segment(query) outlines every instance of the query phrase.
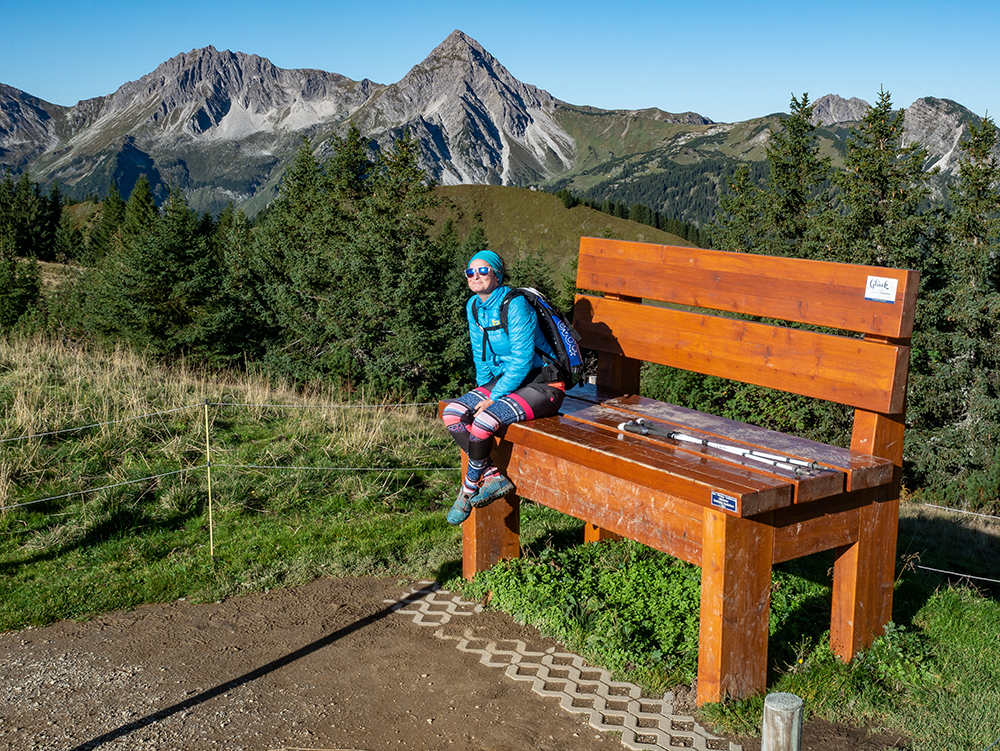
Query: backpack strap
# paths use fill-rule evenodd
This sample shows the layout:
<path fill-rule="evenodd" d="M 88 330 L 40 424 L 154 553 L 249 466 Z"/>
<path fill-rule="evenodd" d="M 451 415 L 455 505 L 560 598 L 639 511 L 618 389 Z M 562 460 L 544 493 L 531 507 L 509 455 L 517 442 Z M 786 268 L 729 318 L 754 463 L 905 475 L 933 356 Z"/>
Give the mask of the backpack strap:
<path fill-rule="evenodd" d="M 485 362 L 487 358 L 487 345 L 491 352 L 495 353 L 489 340 L 489 332 L 500 329 L 507 330 L 507 316 L 506 312 L 508 299 L 510 295 L 508 294 L 501 303 L 500 314 L 500 325 L 496 326 L 483 326 L 480 322 L 479 317 L 478 306 L 474 300 L 472 306 L 473 315 L 475 323 L 479 328 L 483 334 L 481 357 L 481 361 Z"/>

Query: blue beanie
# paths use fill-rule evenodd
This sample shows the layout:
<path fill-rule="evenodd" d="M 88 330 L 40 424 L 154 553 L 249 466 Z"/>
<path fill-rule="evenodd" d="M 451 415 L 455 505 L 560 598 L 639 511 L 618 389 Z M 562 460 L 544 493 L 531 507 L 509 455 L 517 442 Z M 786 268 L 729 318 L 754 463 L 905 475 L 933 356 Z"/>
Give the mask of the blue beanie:
<path fill-rule="evenodd" d="M 486 262 L 494 271 L 497 277 L 498 283 L 502 283 L 504 275 L 504 264 L 502 259 L 494 252 L 487 250 L 480 250 L 473 255 L 469 262 L 469 267 L 472 267 L 473 263 L 477 258 Z"/>

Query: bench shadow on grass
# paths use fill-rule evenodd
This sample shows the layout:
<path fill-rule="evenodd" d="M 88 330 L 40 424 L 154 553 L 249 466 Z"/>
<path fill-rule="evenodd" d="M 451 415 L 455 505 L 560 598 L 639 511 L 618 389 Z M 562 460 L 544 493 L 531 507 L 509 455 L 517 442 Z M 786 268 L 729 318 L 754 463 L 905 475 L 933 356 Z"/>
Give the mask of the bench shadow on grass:
<path fill-rule="evenodd" d="M 894 603 L 894 618 L 906 626 L 936 589 L 943 586 L 970 586 L 983 596 L 1000 603 L 1000 518 L 968 515 L 917 504 L 904 504 L 901 510 L 897 544 L 897 571 L 900 564 L 905 568 L 898 586 Z"/>

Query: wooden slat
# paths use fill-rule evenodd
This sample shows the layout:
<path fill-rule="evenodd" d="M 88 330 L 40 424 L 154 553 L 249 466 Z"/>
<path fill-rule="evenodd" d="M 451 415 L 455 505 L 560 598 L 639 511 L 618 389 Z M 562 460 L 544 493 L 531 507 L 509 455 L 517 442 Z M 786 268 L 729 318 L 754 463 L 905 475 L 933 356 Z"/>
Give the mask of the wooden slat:
<path fill-rule="evenodd" d="M 652 447 L 646 441 L 627 435 L 612 436 L 602 429 L 564 417 L 551 417 L 512 425 L 508 428 L 507 439 L 516 447 L 525 447 L 633 482 L 701 506 L 718 507 L 727 506 L 726 511 L 739 516 L 747 516 L 790 505 L 792 501 L 792 486 L 788 481 L 748 471 L 738 467 L 708 461 L 684 452 Z M 617 501 L 612 497 L 606 500 L 612 505 Z"/>
<path fill-rule="evenodd" d="M 910 348 L 763 324 L 586 296 L 578 296 L 574 320 L 584 347 L 840 403 L 879 413 L 899 413 L 903 408 Z"/>
<path fill-rule="evenodd" d="M 686 428 L 702 432 L 725 440 L 776 452 L 842 470 L 848 476 L 845 490 L 849 491 L 884 485 L 893 479 L 894 471 L 891 459 L 871 455 L 863 450 L 847 449 L 818 442 L 701 412 L 687 408 L 638 396 L 616 398 L 605 402 L 605 406 Z"/>
<path fill-rule="evenodd" d="M 678 441 L 654 434 L 647 436 L 636 436 L 654 446 L 695 455 L 707 461 L 737 466 L 747 471 L 778 478 L 793 485 L 793 503 L 803 503 L 833 496 L 844 492 L 847 474 L 842 470 L 825 467 L 797 474 L 792 470 L 766 464 L 709 446 Z M 610 404 L 596 405 L 569 415 L 570 419 L 601 427 L 617 435 L 619 425 L 636 417 L 635 413 L 616 409 Z M 775 449 L 743 444 L 716 434 L 709 434 L 678 423 L 669 423 L 649 418 L 647 423 L 661 426 L 664 431 L 678 430 L 693 438 L 715 442 L 741 449 L 761 449 L 773 453 Z"/>
<path fill-rule="evenodd" d="M 911 337 L 919 277 L 919 272 L 886 268 L 592 238 L 581 238 L 577 285 L 581 289 L 609 292 L 683 305 L 773 318 L 897 338 Z M 868 277 L 892 278 L 898 285 L 893 303 L 866 300 Z"/>
<path fill-rule="evenodd" d="M 595 384 L 583 383 L 569 389 L 565 393 L 565 398 L 560 409 L 560 414 L 569 414 L 623 395 L 621 391 L 614 391 L 600 387 Z"/>
<path fill-rule="evenodd" d="M 594 526 L 629 538 L 697 565 L 701 563 L 702 507 L 683 501 L 629 480 L 604 473 L 518 444 L 513 449 L 507 471 L 522 496 L 590 523 Z"/>

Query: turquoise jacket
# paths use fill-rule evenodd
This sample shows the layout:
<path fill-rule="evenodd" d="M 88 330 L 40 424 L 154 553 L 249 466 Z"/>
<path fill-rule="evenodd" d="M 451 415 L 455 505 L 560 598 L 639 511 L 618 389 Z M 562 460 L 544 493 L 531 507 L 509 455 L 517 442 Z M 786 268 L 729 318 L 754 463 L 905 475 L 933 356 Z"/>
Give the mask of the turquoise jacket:
<path fill-rule="evenodd" d="M 536 349 L 554 357 L 553 350 L 546 340 L 540 328 L 535 311 L 527 300 L 518 295 L 509 302 L 507 314 L 507 331 L 502 330 L 500 318 L 500 305 L 511 289 L 505 285 L 495 289 L 484 304 L 477 295 L 473 295 L 466 304 L 473 358 L 475 363 L 477 385 L 481 386 L 499 377 L 491 393 L 491 398 L 495 400 L 514 391 L 522 385 L 531 370 L 547 364 Z M 498 327 L 484 333 L 483 328 Z"/>

